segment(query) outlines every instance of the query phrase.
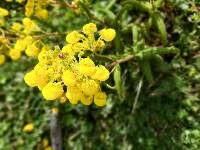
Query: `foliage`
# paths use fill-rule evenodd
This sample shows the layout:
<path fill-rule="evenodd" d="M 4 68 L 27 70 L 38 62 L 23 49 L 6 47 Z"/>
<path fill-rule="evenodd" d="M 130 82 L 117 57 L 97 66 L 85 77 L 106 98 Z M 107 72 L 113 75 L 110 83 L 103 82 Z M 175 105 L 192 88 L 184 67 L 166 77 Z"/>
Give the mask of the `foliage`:
<path fill-rule="evenodd" d="M 94 105 L 86 106 L 80 104 L 72 105 L 66 101 L 63 105 L 57 101 L 44 101 L 38 89 L 31 89 L 26 86 L 23 80 L 23 75 L 34 67 L 37 62 L 34 57 L 30 58 L 23 56 L 17 61 L 13 61 L 8 57 L 6 63 L 0 66 L 0 117 L 1 121 L 0 125 L 1 129 L 0 134 L 0 149 L 6 150 L 15 149 L 23 150 L 32 149 L 43 149 L 42 139 L 49 138 L 49 119 L 52 107 L 59 107 L 64 149 L 84 150 L 85 149 L 99 150 L 103 149 L 116 150 L 146 149 L 150 150 L 159 149 L 171 149 L 198 150 L 200 147 L 200 122 L 199 118 L 200 98 L 199 90 L 200 84 L 200 80 L 199 37 L 200 33 L 199 29 L 200 15 L 199 11 L 200 5 L 199 1 L 185 0 L 156 0 L 152 6 L 152 1 L 126 0 L 113 0 L 77 1 L 69 2 L 62 0 L 50 3 L 46 6 L 49 13 L 49 18 L 45 20 L 36 17 L 32 13 L 32 18 L 40 28 L 42 32 L 35 32 L 32 36 L 36 38 L 42 37 L 42 42 L 51 46 L 59 45 L 62 48 L 65 44 L 66 31 L 80 30 L 85 23 L 94 22 L 100 28 L 114 28 L 116 31 L 116 36 L 113 42 L 105 47 L 102 52 L 96 54 L 86 53 L 95 61 L 106 66 L 110 72 L 110 78 L 103 84 L 102 89 L 108 94 L 107 103 L 105 107 L 100 108 Z M 0 1 L 0 6 L 9 10 L 10 15 L 4 17 L 8 19 L 5 24 L 1 29 L 7 31 L 15 21 L 20 22 L 24 17 L 24 8 L 25 2 L 18 3 L 13 0 L 13 2 Z M 29 123 L 34 123 L 34 130 L 30 132 L 23 132 L 23 127 Z M 11 46 L 17 41 L 11 39 Z M 40 42 L 38 48 L 42 47 Z"/>

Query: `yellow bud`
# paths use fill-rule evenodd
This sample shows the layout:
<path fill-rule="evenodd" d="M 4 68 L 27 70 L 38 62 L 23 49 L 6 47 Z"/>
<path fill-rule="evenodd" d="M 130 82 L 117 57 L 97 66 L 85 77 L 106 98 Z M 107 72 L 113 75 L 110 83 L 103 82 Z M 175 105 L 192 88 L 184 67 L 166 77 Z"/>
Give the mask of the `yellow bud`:
<path fill-rule="evenodd" d="M 110 75 L 109 71 L 103 66 L 101 65 L 98 67 L 96 67 L 96 71 L 94 75 L 90 77 L 93 79 L 99 80 L 102 81 L 106 81 L 109 77 L 109 73 Z"/>
<path fill-rule="evenodd" d="M 37 86 L 36 85 L 36 81 L 35 83 L 36 76 L 35 71 L 31 70 L 33 71 L 28 72 L 24 77 L 24 80 L 27 85 L 31 87 Z"/>
<path fill-rule="evenodd" d="M 91 95 L 89 96 L 94 95 L 99 91 L 100 87 L 98 83 L 96 81 L 92 80 L 88 80 L 82 83 L 82 89 L 86 96 L 87 95 Z"/>
<path fill-rule="evenodd" d="M 95 24 L 93 23 L 89 23 L 83 26 L 83 32 L 88 35 L 88 34 L 92 34 L 97 31 L 97 28 Z"/>
<path fill-rule="evenodd" d="M 0 7 L 0 16 L 7 16 L 9 14 L 8 10 L 5 9 Z"/>
<path fill-rule="evenodd" d="M 5 55 L 1 54 L 0 55 L 0 65 L 4 64 L 5 60 Z"/>
<path fill-rule="evenodd" d="M 110 28 L 108 29 L 104 29 L 100 31 L 100 35 L 102 39 L 108 42 L 112 41 L 115 37 L 116 35 L 116 33 L 114 29 Z"/>
<path fill-rule="evenodd" d="M 94 74 L 95 72 L 95 65 L 93 61 L 89 58 L 85 58 L 81 60 L 80 61 L 78 65 L 78 71 L 82 74 L 86 76 L 90 76 Z"/>
<path fill-rule="evenodd" d="M 23 128 L 23 131 L 26 132 L 32 132 L 34 128 L 34 124 L 32 123 L 28 123 L 30 124 L 26 124 Z"/>
<path fill-rule="evenodd" d="M 72 71 L 68 70 L 66 70 L 63 74 L 62 79 L 65 85 L 70 86 L 75 86 L 76 84 L 76 77 Z"/>
<path fill-rule="evenodd" d="M 77 104 L 79 100 L 80 100 L 83 95 L 83 94 L 80 88 L 79 88 L 75 86 L 70 87 L 70 85 L 67 89 L 66 97 L 69 99 L 70 103 L 75 104 Z"/>
<path fill-rule="evenodd" d="M 105 92 L 99 92 L 95 94 L 94 97 L 94 103 L 98 106 L 104 106 L 106 103 L 107 96 Z"/>
<path fill-rule="evenodd" d="M 93 97 L 91 96 L 87 96 L 85 95 L 81 97 L 81 103 L 88 106 L 89 104 L 90 106 L 93 100 Z"/>
<path fill-rule="evenodd" d="M 63 87 L 63 86 L 56 83 L 49 82 L 42 90 L 42 93 L 45 99 L 48 100 L 54 100 L 62 96 L 63 92 L 64 92 Z"/>
<path fill-rule="evenodd" d="M 9 52 L 9 55 L 12 60 L 18 60 L 21 56 L 21 52 L 20 51 L 15 49 L 11 49 Z"/>

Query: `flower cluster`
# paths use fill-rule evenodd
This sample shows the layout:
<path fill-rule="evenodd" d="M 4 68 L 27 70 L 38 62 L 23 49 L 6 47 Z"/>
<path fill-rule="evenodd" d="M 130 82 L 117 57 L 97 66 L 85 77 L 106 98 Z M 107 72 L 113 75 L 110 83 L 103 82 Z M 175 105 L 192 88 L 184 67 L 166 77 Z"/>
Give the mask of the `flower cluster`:
<path fill-rule="evenodd" d="M 41 19 L 47 19 L 48 17 L 48 12 L 46 8 L 48 4 L 51 1 L 49 0 L 26 0 L 25 8 L 25 15 L 26 17 L 30 17 L 34 15 L 38 18 Z M 15 1 L 19 3 L 21 3 L 25 2 L 25 0 L 4 0 L 7 2 L 11 2 Z M 1 10 L 0 13 L 1 15 Z"/>
<path fill-rule="evenodd" d="M 16 32 L 19 32 L 20 36 L 20 38 L 16 40 L 16 41 L 13 48 L 9 50 L 9 55 L 12 60 L 16 60 L 20 58 L 21 54 L 21 52 L 25 51 L 25 54 L 30 57 L 37 56 L 40 50 L 39 49 L 37 46 L 38 41 L 37 40 L 35 41 L 33 37 L 32 38 L 31 33 L 35 32 L 40 30 L 36 23 L 29 18 L 24 18 L 21 24 L 17 22 L 14 23 L 11 27 L 12 30 Z"/>
<path fill-rule="evenodd" d="M 45 9 L 46 7 L 49 2 L 49 0 L 27 0 L 27 2 L 25 6 L 25 14 L 27 17 L 31 17 L 33 14 L 40 19 L 47 19 L 48 17 L 48 13 L 47 9 Z"/>
<path fill-rule="evenodd" d="M 106 93 L 102 91 L 100 86 L 101 82 L 106 81 L 109 77 L 109 71 L 102 65 L 96 65 L 90 57 L 83 57 L 84 51 L 89 50 L 94 52 L 100 50 L 105 44 L 105 42 L 114 40 L 115 34 L 115 29 L 104 29 L 98 32 L 95 24 L 89 23 L 84 26 L 82 32 L 74 31 L 70 33 L 66 36 L 67 45 L 65 45 L 61 50 L 58 46 L 53 50 L 49 48 L 42 50 L 38 56 L 39 63 L 35 66 L 33 70 L 27 73 L 24 78 L 26 83 L 30 86 L 33 87 L 37 86 L 42 92 L 43 96 L 46 100 L 51 100 L 67 98 L 72 104 L 77 104 L 80 100 L 83 105 L 90 105 L 93 101 L 98 106 L 102 106 L 106 104 Z M 95 32 L 99 34 L 99 37 L 96 41 L 95 36 Z"/>
<path fill-rule="evenodd" d="M 71 55 L 73 55 L 78 52 L 83 51 L 89 50 L 93 52 L 101 50 L 105 45 L 105 42 L 109 42 L 113 40 L 116 34 L 115 30 L 110 28 L 108 29 L 103 29 L 98 32 L 99 36 L 97 40 L 96 41 L 95 33 L 97 32 L 97 28 L 95 24 L 93 23 L 89 23 L 84 26 L 83 25 L 82 33 L 78 32 L 79 31 L 74 31 L 70 33 L 66 36 L 67 45 L 63 47 L 62 51 Z"/>
<path fill-rule="evenodd" d="M 36 40 L 32 35 L 34 32 L 39 31 L 40 31 L 40 29 L 34 21 L 29 18 L 24 18 L 22 21 L 22 23 L 16 22 L 13 23 L 10 31 L 14 33 L 18 37 L 16 41 L 12 41 L 12 44 L 10 41 L 5 35 L 0 36 L 0 46 L 1 44 L 0 51 L 0 65 L 4 63 L 6 58 L 5 56 L 7 55 L 9 57 L 13 60 L 17 60 L 21 57 L 21 53 L 24 51 L 26 55 L 30 57 L 34 57 L 38 55 L 40 51 L 39 46 L 41 41 L 40 40 Z"/>

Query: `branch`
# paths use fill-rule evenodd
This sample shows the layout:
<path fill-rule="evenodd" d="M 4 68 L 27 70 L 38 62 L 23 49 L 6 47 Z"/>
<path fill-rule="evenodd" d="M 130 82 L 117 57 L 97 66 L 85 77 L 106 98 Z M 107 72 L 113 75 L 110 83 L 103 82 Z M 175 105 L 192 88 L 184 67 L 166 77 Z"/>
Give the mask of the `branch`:
<path fill-rule="evenodd" d="M 53 150 L 62 150 L 62 140 L 61 129 L 59 119 L 59 115 L 58 110 L 57 108 L 53 108 L 52 110 L 51 119 L 51 138 L 52 146 Z"/>
<path fill-rule="evenodd" d="M 120 64 L 131 60 L 135 57 L 133 55 L 129 55 L 125 57 L 115 61 L 112 63 L 106 66 L 106 68 L 111 68 L 117 65 L 118 64 Z"/>

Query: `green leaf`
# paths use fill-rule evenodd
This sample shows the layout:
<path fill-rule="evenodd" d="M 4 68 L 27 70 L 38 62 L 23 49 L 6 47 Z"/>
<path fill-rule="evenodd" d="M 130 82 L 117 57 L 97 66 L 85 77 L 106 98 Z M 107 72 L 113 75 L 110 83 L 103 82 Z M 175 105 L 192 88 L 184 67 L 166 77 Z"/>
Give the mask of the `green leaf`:
<path fill-rule="evenodd" d="M 114 72 L 114 77 L 115 87 L 119 96 L 120 100 L 123 100 L 124 98 L 124 93 L 122 84 L 121 73 L 121 68 L 119 64 L 117 64 Z"/>

